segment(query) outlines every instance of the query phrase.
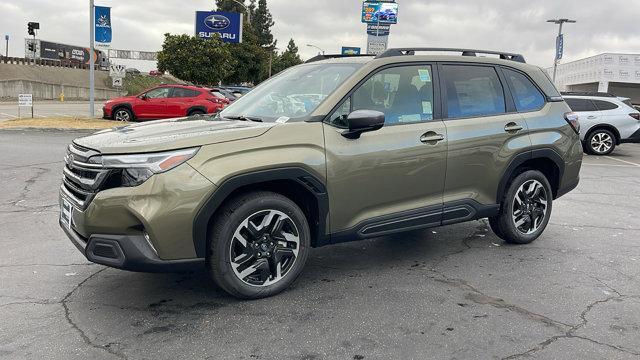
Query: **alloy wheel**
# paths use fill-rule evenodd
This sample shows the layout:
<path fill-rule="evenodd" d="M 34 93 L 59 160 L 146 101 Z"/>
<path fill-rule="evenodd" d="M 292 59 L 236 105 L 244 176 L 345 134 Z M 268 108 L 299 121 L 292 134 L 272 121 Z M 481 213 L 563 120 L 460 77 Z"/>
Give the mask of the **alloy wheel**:
<path fill-rule="evenodd" d="M 608 152 L 612 148 L 613 144 L 613 138 L 607 133 L 599 132 L 594 134 L 591 138 L 590 144 L 593 151 L 600 154 Z"/>
<path fill-rule="evenodd" d="M 130 119 L 130 114 L 125 110 L 118 110 L 115 114 L 114 119 L 117 121 L 129 121 Z"/>
<path fill-rule="evenodd" d="M 232 269 L 238 279 L 251 286 L 266 286 L 274 284 L 281 280 L 293 267 L 297 259 L 300 243 L 300 234 L 293 220 L 286 214 L 277 210 L 270 209 L 257 212 L 249 216 L 236 228 L 229 249 Z"/>
<path fill-rule="evenodd" d="M 538 230 L 544 221 L 547 213 L 547 192 L 541 182 L 533 179 L 525 182 L 519 187 L 515 194 L 513 202 L 512 219 L 518 232 L 526 235 L 531 234 Z"/>

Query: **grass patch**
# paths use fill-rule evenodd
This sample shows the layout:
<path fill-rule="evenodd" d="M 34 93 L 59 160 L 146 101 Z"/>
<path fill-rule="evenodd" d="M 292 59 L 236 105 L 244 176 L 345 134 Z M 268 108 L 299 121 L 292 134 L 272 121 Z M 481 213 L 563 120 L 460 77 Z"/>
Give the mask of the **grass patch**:
<path fill-rule="evenodd" d="M 49 118 L 34 118 L 16 119 L 0 121 L 0 129 L 19 128 L 45 128 L 68 129 L 106 129 L 118 126 L 122 126 L 128 124 L 127 122 L 114 121 L 110 120 L 69 117 L 53 117 Z"/>
<path fill-rule="evenodd" d="M 179 82 L 174 79 L 168 77 L 162 76 L 133 75 L 128 74 L 124 80 L 124 89 L 128 95 L 136 95 L 141 93 L 151 88 L 164 84 L 175 84 Z"/>

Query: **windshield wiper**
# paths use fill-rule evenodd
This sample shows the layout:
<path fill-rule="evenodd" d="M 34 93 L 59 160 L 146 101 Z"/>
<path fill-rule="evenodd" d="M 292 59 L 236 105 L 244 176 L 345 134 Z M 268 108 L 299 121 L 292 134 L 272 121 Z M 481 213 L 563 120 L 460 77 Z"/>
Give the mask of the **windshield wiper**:
<path fill-rule="evenodd" d="M 224 116 L 225 119 L 236 120 L 244 121 L 263 122 L 262 118 L 249 116 L 239 115 L 235 115 L 237 116 Z"/>

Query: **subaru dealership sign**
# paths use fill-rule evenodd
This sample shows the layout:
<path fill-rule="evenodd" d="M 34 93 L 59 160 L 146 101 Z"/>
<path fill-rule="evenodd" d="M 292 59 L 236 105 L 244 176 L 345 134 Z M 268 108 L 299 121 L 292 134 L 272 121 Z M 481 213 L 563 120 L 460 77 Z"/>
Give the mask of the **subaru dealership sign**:
<path fill-rule="evenodd" d="M 112 39 L 112 33 L 110 8 L 101 6 L 95 6 L 95 48 L 101 48 L 106 49 L 110 47 Z"/>
<path fill-rule="evenodd" d="M 242 22 L 243 17 L 241 13 L 204 11 L 196 11 L 195 28 L 195 33 L 197 37 L 206 39 L 211 38 L 214 36 L 219 36 L 222 41 L 229 43 L 242 43 Z"/>

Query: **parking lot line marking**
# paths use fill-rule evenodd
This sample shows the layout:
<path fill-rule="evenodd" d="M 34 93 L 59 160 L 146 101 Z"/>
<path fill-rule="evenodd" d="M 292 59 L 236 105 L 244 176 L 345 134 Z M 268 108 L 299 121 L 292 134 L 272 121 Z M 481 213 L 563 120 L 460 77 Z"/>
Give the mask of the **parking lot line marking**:
<path fill-rule="evenodd" d="M 639 164 L 632 162 L 615 158 L 613 157 L 607 156 L 603 156 L 606 158 L 617 161 L 628 164 L 634 165 L 638 167 L 640 167 L 640 164 Z"/>
<path fill-rule="evenodd" d="M 0 115 L 7 116 L 13 118 L 17 118 L 19 117 L 10 114 L 4 113 L 0 113 Z"/>
<path fill-rule="evenodd" d="M 632 165 L 625 165 L 609 164 L 587 163 L 583 162 L 582 166 L 593 166 L 610 167 L 614 167 L 631 168 L 635 168 L 638 166 Z"/>

